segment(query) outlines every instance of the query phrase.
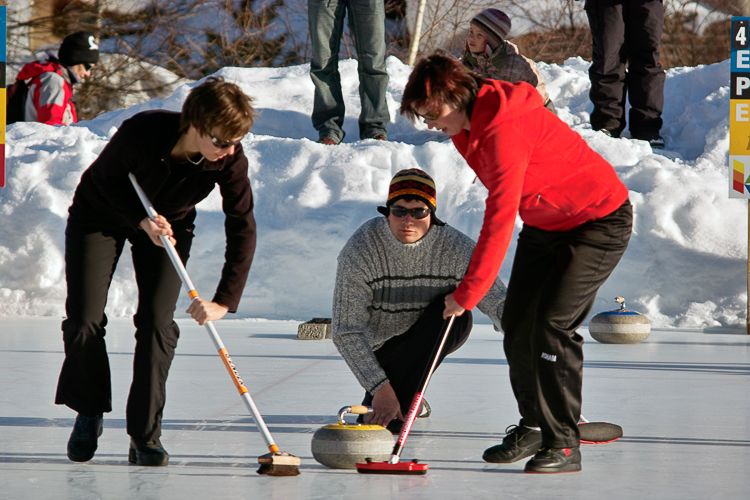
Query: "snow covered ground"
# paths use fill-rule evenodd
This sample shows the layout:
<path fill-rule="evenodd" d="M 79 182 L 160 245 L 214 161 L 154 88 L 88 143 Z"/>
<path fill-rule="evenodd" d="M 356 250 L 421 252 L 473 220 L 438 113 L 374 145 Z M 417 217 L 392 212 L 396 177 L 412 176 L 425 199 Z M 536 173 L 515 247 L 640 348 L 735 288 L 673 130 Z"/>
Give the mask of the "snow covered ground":
<path fill-rule="evenodd" d="M 378 215 L 374 207 L 384 202 L 390 178 L 397 170 L 420 166 L 434 177 L 438 188 L 438 216 L 476 239 L 481 225 L 486 191 L 444 134 L 413 125 L 398 115 L 399 101 L 411 68 L 390 57 L 388 99 L 391 115 L 388 142 L 359 141 L 357 130 L 358 102 L 356 62 L 348 59 L 340 64 L 347 105 L 346 140 L 338 147 L 320 146 L 310 120 L 313 92 L 308 65 L 280 68 L 226 68 L 218 73 L 236 83 L 255 99 L 260 115 L 252 132 L 242 141 L 249 158 L 258 225 L 258 249 L 237 317 L 305 320 L 315 316 L 329 316 L 337 254 L 360 223 Z M 539 64 L 560 116 L 613 165 L 629 189 L 636 216 L 633 238 L 621 264 L 601 289 L 593 313 L 616 307 L 611 298 L 623 294 L 629 307 L 644 313 L 656 327 L 737 330 L 746 322 L 747 201 L 728 198 L 727 176 L 729 96 L 729 61 L 703 67 L 671 69 L 667 74 L 663 134 L 667 142 L 667 153 L 654 153 L 646 142 L 611 138 L 590 130 L 587 61 L 571 58 L 563 66 Z M 72 127 L 52 127 L 31 122 L 11 125 L 6 135 L 7 183 L 0 191 L 0 317 L 64 315 L 64 229 L 68 207 L 79 178 L 123 120 L 142 110 L 160 108 L 178 110 L 191 87 L 185 84 L 170 97 L 112 112 Z M 224 253 L 223 220 L 217 191 L 198 207 L 197 236 L 187 268 L 202 295 L 211 296 L 218 280 Z M 111 287 L 107 313 L 115 318 L 133 314 L 137 298 L 132 268 L 126 251 Z M 499 276 L 507 281 L 514 248 L 513 243 Z M 178 312 L 188 307 L 186 298 L 178 304 Z"/>

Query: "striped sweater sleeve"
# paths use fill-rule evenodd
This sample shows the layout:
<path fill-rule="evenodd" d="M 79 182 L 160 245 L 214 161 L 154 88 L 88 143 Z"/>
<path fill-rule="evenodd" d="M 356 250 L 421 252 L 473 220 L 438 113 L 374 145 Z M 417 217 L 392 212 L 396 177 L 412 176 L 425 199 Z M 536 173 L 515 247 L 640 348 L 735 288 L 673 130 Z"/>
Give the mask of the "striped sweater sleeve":
<path fill-rule="evenodd" d="M 388 382 L 386 375 L 376 358 L 366 336 L 370 314 L 368 310 L 373 301 L 373 293 L 367 282 L 361 263 L 355 262 L 359 259 L 354 246 L 356 235 L 363 233 L 359 230 L 347 244 L 339 257 L 333 300 L 332 320 L 333 342 L 361 385 L 372 394 Z"/>

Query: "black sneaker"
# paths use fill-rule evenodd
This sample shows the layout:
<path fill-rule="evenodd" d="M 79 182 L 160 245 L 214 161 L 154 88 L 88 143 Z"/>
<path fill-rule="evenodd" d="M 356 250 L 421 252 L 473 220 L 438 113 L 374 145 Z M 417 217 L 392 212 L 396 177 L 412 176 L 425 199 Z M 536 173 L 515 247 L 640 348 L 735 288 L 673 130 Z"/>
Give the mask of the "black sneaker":
<path fill-rule="evenodd" d="M 506 435 L 501 444 L 488 448 L 484 453 L 482 458 L 487 462 L 494 463 L 511 463 L 533 455 L 541 448 L 542 442 L 542 435 L 541 431 L 530 429 L 521 425 L 510 425 L 506 430 Z"/>
<path fill-rule="evenodd" d="M 576 472 L 581 471 L 581 456 L 579 448 L 561 448 L 557 449 L 549 448 L 543 448 L 537 452 L 533 458 L 526 463 L 524 471 L 528 473 L 555 473 Z"/>
<path fill-rule="evenodd" d="M 103 429 L 103 420 L 102 415 L 97 415 L 89 417 L 79 414 L 76 418 L 75 424 L 67 445 L 67 456 L 71 461 L 80 462 L 85 462 L 92 459 L 98 446 L 98 437 L 101 436 Z"/>
<path fill-rule="evenodd" d="M 169 455 L 162 446 L 159 439 L 146 442 L 137 442 L 131 438 L 128 461 L 132 463 L 145 466 L 164 466 L 168 465 Z"/>

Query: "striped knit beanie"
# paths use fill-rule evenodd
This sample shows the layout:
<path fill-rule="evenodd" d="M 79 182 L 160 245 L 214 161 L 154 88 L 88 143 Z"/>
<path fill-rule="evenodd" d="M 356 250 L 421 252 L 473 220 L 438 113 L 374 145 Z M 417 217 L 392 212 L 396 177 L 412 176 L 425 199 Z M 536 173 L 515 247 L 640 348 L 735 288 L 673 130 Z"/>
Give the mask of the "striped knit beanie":
<path fill-rule="evenodd" d="M 490 46 L 494 50 L 504 42 L 511 29 L 511 19 L 503 12 L 494 8 L 490 8 L 484 10 L 474 17 L 470 22 L 480 28 L 485 35 Z"/>
<path fill-rule="evenodd" d="M 436 208 L 436 189 L 434 181 L 427 173 L 420 169 L 414 168 L 413 169 L 401 170 L 395 174 L 390 183 L 388 198 L 386 203 L 386 207 L 378 207 L 378 211 L 388 217 L 389 211 L 389 207 L 398 200 L 408 197 L 414 197 L 419 199 L 425 203 L 432 211 L 432 222 L 438 225 L 445 225 L 435 216 Z"/>

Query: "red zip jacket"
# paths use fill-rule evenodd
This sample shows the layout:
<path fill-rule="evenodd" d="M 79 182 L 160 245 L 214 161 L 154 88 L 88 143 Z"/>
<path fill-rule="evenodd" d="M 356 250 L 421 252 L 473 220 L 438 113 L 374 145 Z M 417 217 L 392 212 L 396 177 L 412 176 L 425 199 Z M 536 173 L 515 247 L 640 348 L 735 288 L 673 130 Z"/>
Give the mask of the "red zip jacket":
<path fill-rule="evenodd" d="M 57 62 L 53 61 L 39 62 L 41 61 L 25 64 L 17 76 L 18 80 L 31 80 L 25 106 L 25 121 L 45 123 L 51 125 L 69 125 L 77 123 L 76 111 L 72 101 L 73 88 L 66 68 Z"/>
<path fill-rule="evenodd" d="M 504 81 L 486 80 L 475 101 L 470 122 L 471 129 L 450 137 L 454 144 L 489 192 L 482 226 L 476 247 L 466 274 L 453 295 L 457 303 L 467 309 L 473 309 L 489 289 L 496 278 L 508 248 L 517 212 L 527 225 L 550 231 L 567 231 L 586 222 L 608 215 L 624 203 L 628 196 L 628 189 L 619 179 L 612 166 L 588 146 L 581 136 L 543 106 L 542 99 L 534 87 L 524 82 L 512 84 Z"/>

